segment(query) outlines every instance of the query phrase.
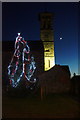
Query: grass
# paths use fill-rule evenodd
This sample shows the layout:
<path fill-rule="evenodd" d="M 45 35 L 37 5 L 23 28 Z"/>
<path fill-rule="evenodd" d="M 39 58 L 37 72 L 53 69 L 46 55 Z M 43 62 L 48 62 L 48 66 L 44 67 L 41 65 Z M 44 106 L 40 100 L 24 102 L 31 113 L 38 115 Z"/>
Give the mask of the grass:
<path fill-rule="evenodd" d="M 3 113 L 2 111 L 3 118 L 75 118 L 80 117 L 79 115 L 80 109 L 79 110 L 80 103 L 74 100 L 69 96 L 56 94 L 54 95 L 48 96 L 43 100 L 41 101 L 40 97 L 31 97 L 31 96 L 23 98 L 19 98 L 3 96 L 3 102 L 2 100 L 3 105 L 2 103 Z"/>

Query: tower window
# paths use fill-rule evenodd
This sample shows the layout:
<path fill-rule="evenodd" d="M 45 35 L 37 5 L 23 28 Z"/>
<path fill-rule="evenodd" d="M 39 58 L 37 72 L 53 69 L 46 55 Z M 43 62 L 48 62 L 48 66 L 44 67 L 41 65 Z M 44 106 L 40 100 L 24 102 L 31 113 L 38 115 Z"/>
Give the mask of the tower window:
<path fill-rule="evenodd" d="M 49 61 L 49 68 L 50 66 L 50 59 Z"/>
<path fill-rule="evenodd" d="M 49 52 L 49 50 L 45 50 L 45 52 Z"/>

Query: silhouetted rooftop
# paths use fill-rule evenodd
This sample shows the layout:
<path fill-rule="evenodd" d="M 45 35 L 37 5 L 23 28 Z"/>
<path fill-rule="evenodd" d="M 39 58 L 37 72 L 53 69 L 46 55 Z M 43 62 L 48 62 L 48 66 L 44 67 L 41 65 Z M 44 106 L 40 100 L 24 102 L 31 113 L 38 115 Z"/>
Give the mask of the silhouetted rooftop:
<path fill-rule="evenodd" d="M 27 41 L 27 43 L 29 46 L 31 51 L 35 51 L 38 50 L 38 51 L 43 49 L 42 41 L 38 40 L 34 41 Z M 14 47 L 15 41 L 2 41 L 2 51 L 13 51 L 14 49 Z"/>

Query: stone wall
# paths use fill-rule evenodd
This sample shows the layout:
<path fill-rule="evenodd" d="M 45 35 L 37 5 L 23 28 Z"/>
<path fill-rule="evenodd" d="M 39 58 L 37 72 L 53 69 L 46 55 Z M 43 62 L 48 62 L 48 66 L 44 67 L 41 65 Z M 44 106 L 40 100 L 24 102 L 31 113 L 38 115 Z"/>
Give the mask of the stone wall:
<path fill-rule="evenodd" d="M 41 87 L 41 95 L 43 95 L 43 96 L 50 93 L 62 93 L 69 92 L 70 89 L 70 71 L 68 70 L 69 72 L 65 71 L 65 69 L 63 69 L 63 67 L 59 65 L 55 65 L 53 68 L 39 76 L 40 83 Z M 67 69 L 68 69 L 68 65 L 67 67 L 66 65 Z"/>

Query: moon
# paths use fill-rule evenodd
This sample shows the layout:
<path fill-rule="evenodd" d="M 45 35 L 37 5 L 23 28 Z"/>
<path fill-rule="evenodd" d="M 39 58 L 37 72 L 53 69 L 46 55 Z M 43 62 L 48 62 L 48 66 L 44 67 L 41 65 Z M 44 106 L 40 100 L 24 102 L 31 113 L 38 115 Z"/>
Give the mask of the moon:
<path fill-rule="evenodd" d="M 64 38 L 60 37 L 60 41 L 61 40 Z"/>

